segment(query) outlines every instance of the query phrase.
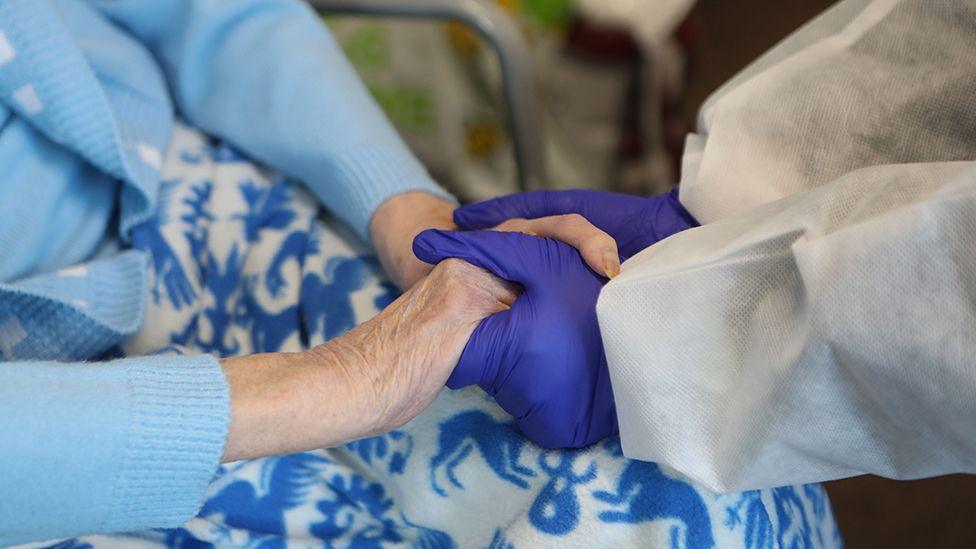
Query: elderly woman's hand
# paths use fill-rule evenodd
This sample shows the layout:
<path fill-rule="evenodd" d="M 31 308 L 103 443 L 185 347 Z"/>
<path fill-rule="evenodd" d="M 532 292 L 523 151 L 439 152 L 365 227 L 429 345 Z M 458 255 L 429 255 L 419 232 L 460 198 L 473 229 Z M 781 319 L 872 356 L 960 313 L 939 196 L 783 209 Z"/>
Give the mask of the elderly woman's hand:
<path fill-rule="evenodd" d="M 451 230 L 456 228 L 453 219 L 454 204 L 444 199 L 425 192 L 409 192 L 391 197 L 380 205 L 374 214 L 370 223 L 370 235 L 379 260 L 394 283 L 403 289 L 410 288 L 431 271 L 431 266 L 418 260 L 412 252 L 412 244 L 415 236 L 426 229 L 442 229 Z"/>
<path fill-rule="evenodd" d="M 312 351 L 330 356 L 346 369 L 346 375 L 358 393 L 367 396 L 362 416 L 370 418 L 371 428 L 367 434 L 376 434 L 395 429 L 415 416 L 432 401 L 455 367 L 470 336 L 481 321 L 494 313 L 509 309 L 517 296 L 515 286 L 459 259 L 447 263 L 441 263 L 424 279 L 372 320 L 361 325 L 345 336 Z"/>
<path fill-rule="evenodd" d="M 225 461 L 301 451 L 335 445 L 395 429 L 422 411 L 433 399 L 452 372 L 470 335 L 483 319 L 510 306 L 517 296 L 512 285 L 459 259 L 441 262 L 428 276 L 375 317 L 346 334 L 304 353 L 277 353 L 225 359 L 222 363 L 232 391 L 232 421 L 224 453 Z"/>

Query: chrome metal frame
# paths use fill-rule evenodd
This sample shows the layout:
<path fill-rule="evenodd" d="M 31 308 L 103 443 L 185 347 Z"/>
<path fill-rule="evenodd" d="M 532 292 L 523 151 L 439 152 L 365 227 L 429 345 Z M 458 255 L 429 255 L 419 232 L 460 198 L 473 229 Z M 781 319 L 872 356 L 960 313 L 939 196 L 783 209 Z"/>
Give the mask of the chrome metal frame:
<path fill-rule="evenodd" d="M 499 58 L 502 74 L 503 94 L 507 108 L 506 123 L 512 139 L 520 190 L 541 189 L 547 182 L 540 119 L 537 107 L 534 74 L 527 45 L 520 30 L 508 14 L 491 2 L 480 0 L 309 0 L 310 5 L 320 13 L 419 19 L 439 19 L 456 21 L 473 29 L 492 46 Z"/>

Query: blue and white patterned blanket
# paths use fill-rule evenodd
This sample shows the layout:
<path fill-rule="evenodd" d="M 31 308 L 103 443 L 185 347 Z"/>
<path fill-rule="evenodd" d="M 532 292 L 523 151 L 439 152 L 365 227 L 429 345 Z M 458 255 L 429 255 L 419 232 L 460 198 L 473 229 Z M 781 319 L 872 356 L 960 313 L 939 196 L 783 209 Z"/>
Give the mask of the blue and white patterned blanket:
<path fill-rule="evenodd" d="M 179 529 L 110 536 L 92 536 L 61 542 L 58 547 L 120 546 L 375 547 L 402 545 L 422 547 L 623 547 L 831 547 L 843 545 L 825 493 L 819 485 L 793 486 L 728 495 L 709 494 L 656 464 L 625 459 L 615 438 L 579 451 L 545 451 L 524 440 L 503 411 L 474 388 L 455 392 L 445 389 L 428 409 L 400 430 L 338 448 L 223 465 L 208 490 L 200 515 Z M 374 261 L 350 235 L 322 218 L 314 200 L 296 185 L 250 163 L 229 147 L 211 143 L 195 131 L 178 126 L 164 166 L 164 184 L 157 219 L 138 230 L 134 245 L 154 253 L 150 306 L 141 332 L 125 344 L 125 353 L 204 352 L 225 355 L 306 348 L 337 336 L 376 313 L 398 295 Z"/>

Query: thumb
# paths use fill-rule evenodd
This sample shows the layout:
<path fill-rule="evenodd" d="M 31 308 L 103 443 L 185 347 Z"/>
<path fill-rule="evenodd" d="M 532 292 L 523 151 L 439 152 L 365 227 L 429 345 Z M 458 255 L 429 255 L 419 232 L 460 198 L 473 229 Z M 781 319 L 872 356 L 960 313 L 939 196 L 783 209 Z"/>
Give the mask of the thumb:
<path fill-rule="evenodd" d="M 421 233 L 414 239 L 413 248 L 415 256 L 424 262 L 435 264 L 449 258 L 457 258 L 484 269 L 501 278 L 528 286 L 532 280 L 537 279 L 549 270 L 543 260 L 548 256 L 543 248 L 548 245 L 548 240 L 519 233 L 490 231 L 456 232 L 430 229 Z"/>
<path fill-rule="evenodd" d="M 503 364 L 512 364 L 506 358 L 511 351 L 513 341 L 510 336 L 515 320 L 515 315 L 510 309 L 489 316 L 478 325 L 468 341 L 454 370 L 445 384 L 452 389 L 458 389 L 471 385 L 478 385 L 489 394 L 493 394 L 493 390 L 499 375 L 499 371 Z"/>

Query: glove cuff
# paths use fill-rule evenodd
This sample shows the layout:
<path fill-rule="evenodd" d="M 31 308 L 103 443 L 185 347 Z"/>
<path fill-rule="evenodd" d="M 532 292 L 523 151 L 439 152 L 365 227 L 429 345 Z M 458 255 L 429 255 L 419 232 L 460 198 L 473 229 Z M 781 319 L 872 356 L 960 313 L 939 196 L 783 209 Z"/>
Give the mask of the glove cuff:
<path fill-rule="evenodd" d="M 678 196 L 679 188 L 675 188 L 661 195 L 650 198 L 645 216 L 651 223 L 651 230 L 657 242 L 687 229 L 701 225 L 680 202 Z"/>

